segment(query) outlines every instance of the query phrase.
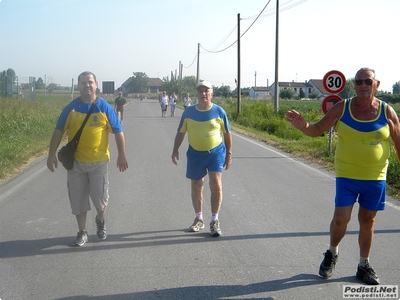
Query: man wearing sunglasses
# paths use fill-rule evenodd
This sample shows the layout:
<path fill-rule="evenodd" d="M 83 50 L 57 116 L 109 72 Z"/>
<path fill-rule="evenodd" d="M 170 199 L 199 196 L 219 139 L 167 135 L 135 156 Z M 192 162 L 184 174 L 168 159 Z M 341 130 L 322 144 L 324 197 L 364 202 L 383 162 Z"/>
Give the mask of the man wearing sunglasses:
<path fill-rule="evenodd" d="M 333 218 L 330 224 L 330 246 L 324 255 L 324 259 L 320 265 L 319 274 L 325 278 L 331 277 L 335 268 L 339 252 L 338 248 L 340 242 L 346 233 L 347 225 L 350 220 L 353 207 L 355 202 L 359 202 L 358 218 L 360 227 L 359 234 L 360 261 L 355 275 L 367 284 L 374 285 L 379 284 L 379 279 L 369 262 L 370 253 L 374 231 L 374 227 L 377 211 L 385 209 L 386 180 L 389 152 L 389 137 L 393 140 L 398 159 L 400 159 L 400 124 L 396 113 L 391 106 L 375 97 L 375 92 L 379 89 L 380 81 L 376 79 L 375 70 L 368 68 L 362 68 L 355 74 L 355 85 L 356 97 L 336 103 L 325 115 L 321 120 L 313 124 L 309 124 L 300 113 L 294 110 L 288 111 L 285 118 L 295 127 L 308 136 L 317 137 L 334 126 L 337 132 L 338 140 L 335 155 L 336 186 L 335 207 Z"/>

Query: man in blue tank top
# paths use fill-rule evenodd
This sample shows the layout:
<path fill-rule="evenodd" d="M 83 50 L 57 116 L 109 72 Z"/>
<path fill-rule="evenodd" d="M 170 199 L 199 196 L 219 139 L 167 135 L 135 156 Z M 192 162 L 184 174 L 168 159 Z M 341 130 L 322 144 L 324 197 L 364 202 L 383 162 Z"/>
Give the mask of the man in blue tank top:
<path fill-rule="evenodd" d="M 292 110 L 286 113 L 286 119 L 295 127 L 308 136 L 317 137 L 334 126 L 337 132 L 338 140 L 335 155 L 336 185 L 335 210 L 330 226 L 330 246 L 324 255 L 324 259 L 320 265 L 319 274 L 325 278 L 331 277 L 338 259 L 339 249 L 339 244 L 346 232 L 347 225 L 350 220 L 354 203 L 358 200 L 359 206 L 358 216 L 360 228 L 359 233 L 360 260 L 357 269 L 356 276 L 361 279 L 367 284 L 374 285 L 379 284 L 379 278 L 369 263 L 369 259 L 374 231 L 374 227 L 377 211 L 385 209 L 386 180 L 389 152 L 389 137 L 393 140 L 398 159 L 400 158 L 400 124 L 396 113 L 392 107 L 374 96 L 380 85 L 380 81 L 376 79 L 375 70 L 368 68 L 362 68 L 356 73 L 355 80 L 356 97 L 336 103 L 321 120 L 313 124 L 309 124 L 299 112 Z"/>

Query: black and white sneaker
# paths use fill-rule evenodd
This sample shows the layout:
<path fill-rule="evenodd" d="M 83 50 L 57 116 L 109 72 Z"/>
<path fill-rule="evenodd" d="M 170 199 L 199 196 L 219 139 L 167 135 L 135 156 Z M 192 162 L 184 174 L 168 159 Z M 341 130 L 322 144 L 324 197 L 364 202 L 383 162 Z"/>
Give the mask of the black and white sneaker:
<path fill-rule="evenodd" d="M 77 237 L 73 243 L 73 246 L 79 246 L 79 247 L 84 245 L 88 240 L 88 236 L 87 232 L 82 230 L 78 232 Z"/>
<path fill-rule="evenodd" d="M 97 237 L 101 240 L 105 240 L 107 236 L 105 223 L 105 219 L 104 218 L 100 221 L 95 218 L 95 220 L 97 228 Z"/>
<path fill-rule="evenodd" d="M 210 222 L 210 228 L 211 236 L 215 237 L 219 237 L 221 235 L 221 231 L 220 224 L 219 220 L 215 220 Z"/>
<path fill-rule="evenodd" d="M 325 278 L 328 278 L 332 276 L 335 269 L 335 266 L 338 259 L 338 255 L 334 256 L 333 255 L 330 250 L 327 250 L 324 254 L 324 260 L 321 262 L 319 271 L 319 275 Z"/>
<path fill-rule="evenodd" d="M 200 230 L 205 228 L 204 222 L 205 221 L 196 217 L 193 223 L 189 228 L 189 231 L 192 232 L 196 232 L 200 231 Z"/>
<path fill-rule="evenodd" d="M 363 280 L 364 282 L 365 283 L 369 285 L 379 285 L 379 279 L 377 275 L 373 269 L 369 264 L 368 261 L 364 267 L 358 265 L 356 276 L 356 277 Z"/>

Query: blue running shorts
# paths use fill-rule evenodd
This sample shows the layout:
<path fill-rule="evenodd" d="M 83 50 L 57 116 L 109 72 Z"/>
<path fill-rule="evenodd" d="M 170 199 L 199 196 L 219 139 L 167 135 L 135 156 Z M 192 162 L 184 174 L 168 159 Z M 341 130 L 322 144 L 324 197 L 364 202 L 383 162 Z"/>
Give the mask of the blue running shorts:
<path fill-rule="evenodd" d="M 189 147 L 186 154 L 187 158 L 187 166 L 186 177 L 193 180 L 198 180 L 202 178 L 209 172 L 222 172 L 226 154 L 226 148 L 222 142 L 220 145 L 208 151 L 197 151 L 189 145 Z"/>
<path fill-rule="evenodd" d="M 358 199 L 359 205 L 366 209 L 373 211 L 385 210 L 386 182 L 386 180 L 360 180 L 344 178 L 336 178 L 336 190 L 335 205 L 336 207 L 349 206 L 353 205 Z"/>

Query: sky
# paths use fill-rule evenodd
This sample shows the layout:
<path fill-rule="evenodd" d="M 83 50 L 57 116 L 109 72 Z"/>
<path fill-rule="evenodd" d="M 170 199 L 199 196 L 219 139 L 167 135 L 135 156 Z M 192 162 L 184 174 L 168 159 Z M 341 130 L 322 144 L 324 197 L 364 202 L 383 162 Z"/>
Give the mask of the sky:
<path fill-rule="evenodd" d="M 276 0 L 45 0 L 0 0 L 0 71 L 10 68 L 15 71 L 20 83 L 28 83 L 30 76 L 69 87 L 82 71 L 92 71 L 96 76 L 101 88 L 101 81 L 114 81 L 116 89 L 135 72 L 144 72 L 149 77 L 162 79 L 178 72 L 181 63 L 183 76 L 197 76 L 197 58 L 199 58 L 199 79 L 208 80 L 215 86 L 229 85 L 232 89 L 236 88 L 235 79 L 238 79 L 238 25 L 240 25 L 240 47 L 241 87 L 265 86 L 275 83 L 276 50 Z M 379 90 L 392 92 L 392 85 L 400 80 L 399 38 L 400 18 L 400 0 L 279 0 L 278 81 L 294 81 L 303 82 L 312 79 L 322 79 L 327 72 L 338 69 L 347 78 L 353 78 L 357 70 L 363 67 L 374 68 L 381 83 Z"/>

